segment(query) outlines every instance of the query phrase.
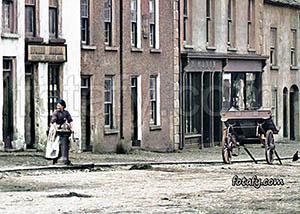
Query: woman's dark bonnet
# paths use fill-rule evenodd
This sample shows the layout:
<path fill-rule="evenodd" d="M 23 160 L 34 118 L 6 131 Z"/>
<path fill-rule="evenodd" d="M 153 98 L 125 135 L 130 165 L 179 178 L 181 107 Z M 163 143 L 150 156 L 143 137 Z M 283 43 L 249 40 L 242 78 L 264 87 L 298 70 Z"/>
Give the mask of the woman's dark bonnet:
<path fill-rule="evenodd" d="M 65 108 L 66 108 L 66 104 L 64 100 L 62 99 L 57 102 L 60 104 Z"/>

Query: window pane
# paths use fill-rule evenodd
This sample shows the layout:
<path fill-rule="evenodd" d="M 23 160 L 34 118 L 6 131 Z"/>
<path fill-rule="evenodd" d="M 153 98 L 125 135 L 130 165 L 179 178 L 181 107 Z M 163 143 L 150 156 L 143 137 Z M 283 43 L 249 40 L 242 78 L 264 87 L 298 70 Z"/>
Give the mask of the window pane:
<path fill-rule="evenodd" d="M 55 35 L 56 37 L 57 33 L 57 9 L 55 8 L 49 8 L 49 30 L 50 34 Z"/>
<path fill-rule="evenodd" d="M 5 2 L 4 7 L 4 26 L 6 29 L 10 29 L 11 27 L 10 23 L 11 21 L 11 8 L 10 10 L 11 4 L 9 2 Z"/>
<path fill-rule="evenodd" d="M 232 74 L 233 90 L 233 107 L 234 107 L 238 110 L 243 110 L 245 109 L 244 98 L 244 92 L 245 86 L 244 84 L 245 74 L 241 73 L 236 73 L 238 74 Z"/>
<path fill-rule="evenodd" d="M 231 106 L 231 74 L 224 74 L 223 77 L 223 85 L 224 89 L 223 100 L 223 109 L 225 110 L 229 110 Z"/>
<path fill-rule="evenodd" d="M 33 34 L 34 33 L 35 13 L 34 15 L 35 8 L 32 6 L 27 6 L 25 7 L 26 13 L 26 18 L 25 23 L 26 33 L 31 33 Z"/>

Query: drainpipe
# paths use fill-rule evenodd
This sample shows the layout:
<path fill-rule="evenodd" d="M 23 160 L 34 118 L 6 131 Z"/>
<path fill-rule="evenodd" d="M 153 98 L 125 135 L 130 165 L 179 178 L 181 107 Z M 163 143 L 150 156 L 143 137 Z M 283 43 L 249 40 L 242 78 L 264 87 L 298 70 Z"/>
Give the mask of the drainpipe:
<path fill-rule="evenodd" d="M 182 68 L 181 57 L 181 26 L 180 28 L 181 21 L 180 23 L 181 18 L 180 1 L 182 0 L 178 0 L 178 42 L 179 60 L 179 124 L 180 122 L 179 127 L 179 149 L 182 150 L 184 146 L 184 142 L 183 123 L 183 102 L 182 98 L 183 96 L 183 84 L 182 86 L 183 80 Z"/>
<path fill-rule="evenodd" d="M 124 139 L 123 130 L 123 0 L 120 0 L 120 36 L 120 138 L 123 139 Z"/>

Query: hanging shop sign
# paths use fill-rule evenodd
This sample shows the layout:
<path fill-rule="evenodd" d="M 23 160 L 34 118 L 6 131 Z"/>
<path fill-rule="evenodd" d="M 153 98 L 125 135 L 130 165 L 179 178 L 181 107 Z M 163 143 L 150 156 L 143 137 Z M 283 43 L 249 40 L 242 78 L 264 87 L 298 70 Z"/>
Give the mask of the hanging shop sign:
<path fill-rule="evenodd" d="M 27 61 L 34 62 L 54 62 L 52 63 L 58 62 L 56 63 L 66 62 L 67 60 L 67 46 L 65 45 L 53 46 L 55 45 L 34 45 L 28 44 L 27 51 Z"/>

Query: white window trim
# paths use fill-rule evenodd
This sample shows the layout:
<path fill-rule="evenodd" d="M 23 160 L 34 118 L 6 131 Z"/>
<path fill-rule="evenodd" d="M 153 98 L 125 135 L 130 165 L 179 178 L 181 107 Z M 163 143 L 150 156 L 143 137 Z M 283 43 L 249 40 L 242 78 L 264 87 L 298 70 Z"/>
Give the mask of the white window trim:
<path fill-rule="evenodd" d="M 141 76 L 137 76 L 137 104 L 138 122 L 137 120 L 138 124 L 137 123 L 138 127 L 138 133 L 137 140 L 143 141 L 142 140 L 142 93 L 141 89 L 142 91 L 141 82 Z"/>
<path fill-rule="evenodd" d="M 157 100 L 157 104 L 156 108 L 158 109 L 156 109 L 157 113 L 156 111 L 157 119 L 156 117 L 157 121 L 157 126 L 160 126 L 161 125 L 160 114 L 160 75 L 158 74 L 156 79 L 157 93 L 156 91 Z"/>
<path fill-rule="evenodd" d="M 137 48 L 141 48 L 141 0 L 137 0 Z"/>
<path fill-rule="evenodd" d="M 159 43 L 159 5 L 160 7 L 159 2 L 159 0 L 155 0 L 155 42 L 156 40 L 155 45 L 155 49 L 159 49 L 160 48 Z"/>

